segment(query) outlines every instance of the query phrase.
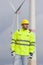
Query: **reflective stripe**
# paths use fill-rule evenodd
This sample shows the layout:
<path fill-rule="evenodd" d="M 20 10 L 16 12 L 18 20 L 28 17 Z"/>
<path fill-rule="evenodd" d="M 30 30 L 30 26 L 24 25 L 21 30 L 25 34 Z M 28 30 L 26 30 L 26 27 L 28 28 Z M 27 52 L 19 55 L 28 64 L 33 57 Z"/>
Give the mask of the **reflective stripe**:
<path fill-rule="evenodd" d="M 31 44 L 31 43 L 35 43 L 35 42 L 31 42 L 27 40 L 14 40 L 14 39 L 11 39 L 14 40 L 14 42 L 10 42 L 18 45 L 23 45 L 24 46 L 25 45 L 25 46 L 35 46 L 35 44 Z M 23 43 L 20 43 L 22 41 L 22 42 L 29 42 L 30 44 L 23 44 Z M 19 43 L 18 43 L 19 42 Z"/>
<path fill-rule="evenodd" d="M 18 41 L 22 41 L 25 42 L 23 41 L 27 42 L 34 43 L 36 42 L 31 42 L 27 40 L 17 40 L 13 39 L 11 40 Z"/>
<path fill-rule="evenodd" d="M 14 43 L 18 45 L 29 46 L 34 46 L 36 45 L 30 44 L 26 44 L 16 43 Z"/>
<path fill-rule="evenodd" d="M 15 43 L 15 39 L 12 39 L 11 43 Z"/>
<path fill-rule="evenodd" d="M 22 41 L 25 42 L 23 41 L 27 42 L 31 42 L 27 40 L 15 40 L 18 41 Z"/>
<path fill-rule="evenodd" d="M 11 41 L 11 45 L 13 43 L 17 45 L 21 45 L 25 46 L 23 45 L 28 46 L 35 46 L 35 44 L 24 44 L 18 43 L 14 42 L 16 43 L 12 42 Z"/>
<path fill-rule="evenodd" d="M 31 42 L 30 45 L 31 46 L 35 46 L 35 42 Z"/>
<path fill-rule="evenodd" d="M 35 46 L 35 44 L 30 44 L 30 46 Z"/>
<path fill-rule="evenodd" d="M 32 43 L 36 43 L 34 42 L 29 42 Z"/>
<path fill-rule="evenodd" d="M 15 44 L 20 45 L 24 45 L 22 46 L 26 45 L 24 46 L 29 46 L 29 44 L 27 44 L 15 43 Z"/>
<path fill-rule="evenodd" d="M 25 42 L 23 41 L 27 42 L 31 42 L 27 40 L 17 40 L 13 39 L 11 40 L 18 41 L 22 41 Z"/>

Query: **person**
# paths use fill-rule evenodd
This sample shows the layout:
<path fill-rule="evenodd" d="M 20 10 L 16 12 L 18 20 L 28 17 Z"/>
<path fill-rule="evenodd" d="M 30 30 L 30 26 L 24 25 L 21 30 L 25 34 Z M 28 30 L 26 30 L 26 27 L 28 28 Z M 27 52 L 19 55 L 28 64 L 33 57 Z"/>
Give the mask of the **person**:
<path fill-rule="evenodd" d="M 10 48 L 12 52 L 10 53 L 14 54 L 14 59 L 15 57 L 14 64 L 15 65 L 28 65 L 28 61 L 29 57 L 31 60 L 35 51 L 35 36 L 33 32 L 29 31 L 28 27 L 29 25 L 29 21 L 27 19 L 23 19 L 21 22 L 21 26 L 22 28 L 17 30 L 12 34 L 12 38 L 10 46 Z"/>

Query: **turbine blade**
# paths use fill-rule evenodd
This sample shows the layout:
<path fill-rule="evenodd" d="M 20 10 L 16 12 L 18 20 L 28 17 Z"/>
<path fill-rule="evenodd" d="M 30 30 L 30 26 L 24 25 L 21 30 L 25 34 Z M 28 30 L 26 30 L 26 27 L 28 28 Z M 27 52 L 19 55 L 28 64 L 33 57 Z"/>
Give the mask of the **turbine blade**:
<path fill-rule="evenodd" d="M 18 8 L 15 13 L 17 13 L 20 9 L 24 3 L 26 1 L 24 0 Z"/>
<path fill-rule="evenodd" d="M 10 1 L 9 3 L 15 13 L 16 10 L 14 6 Z"/>

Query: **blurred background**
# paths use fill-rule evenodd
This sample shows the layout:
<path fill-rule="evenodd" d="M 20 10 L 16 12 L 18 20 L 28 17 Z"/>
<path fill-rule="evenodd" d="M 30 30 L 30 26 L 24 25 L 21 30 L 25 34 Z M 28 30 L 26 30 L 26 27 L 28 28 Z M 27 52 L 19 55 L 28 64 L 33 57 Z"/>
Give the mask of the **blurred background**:
<path fill-rule="evenodd" d="M 9 47 L 11 40 L 11 31 L 15 30 L 14 31 L 16 30 L 16 21 L 15 23 L 16 19 L 15 21 L 16 18 L 14 13 L 10 5 L 9 6 L 9 1 L 7 0 L 0 0 L 0 65 L 13 65 L 13 58 L 10 53 L 10 48 Z M 43 28 L 42 30 L 43 26 L 43 0 L 36 0 L 36 40 L 37 48 L 36 46 L 37 58 L 37 65 L 43 65 L 43 50 L 42 52 L 43 48 Z M 19 19 L 19 27 L 20 29 L 20 24 L 21 20 L 25 18 L 29 20 L 29 0 L 26 0 L 21 9 L 20 8 Z M 12 2 L 17 10 L 18 6 L 19 7 L 21 0 L 17 1 L 19 0 L 16 0 L 12 1 Z M 14 25 L 13 23 L 14 20 Z M 14 26 L 14 27 L 13 28 L 13 26 Z"/>

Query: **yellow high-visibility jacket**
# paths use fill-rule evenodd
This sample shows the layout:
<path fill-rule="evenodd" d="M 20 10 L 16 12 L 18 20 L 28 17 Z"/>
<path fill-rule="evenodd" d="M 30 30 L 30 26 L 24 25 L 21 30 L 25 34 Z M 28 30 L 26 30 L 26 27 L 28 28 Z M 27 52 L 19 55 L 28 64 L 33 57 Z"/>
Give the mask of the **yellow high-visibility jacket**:
<path fill-rule="evenodd" d="M 35 38 L 34 33 L 29 31 L 30 30 L 19 29 L 21 30 L 18 30 L 14 33 L 12 34 L 12 38 L 10 46 L 10 49 L 17 54 L 22 55 L 29 55 L 30 52 L 34 53 L 35 49 Z"/>

